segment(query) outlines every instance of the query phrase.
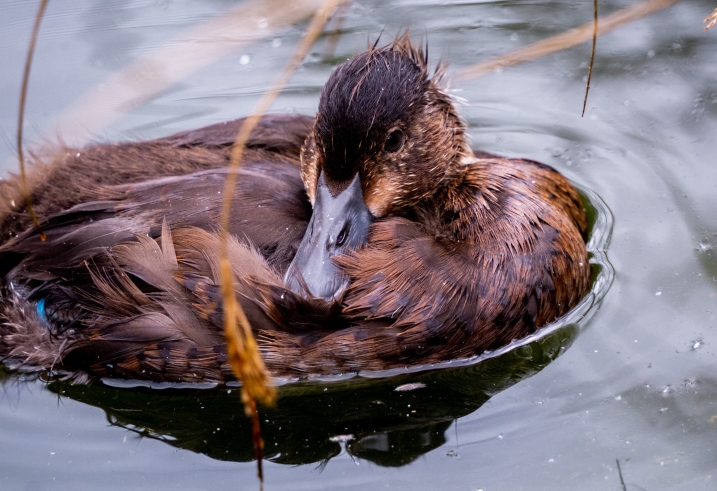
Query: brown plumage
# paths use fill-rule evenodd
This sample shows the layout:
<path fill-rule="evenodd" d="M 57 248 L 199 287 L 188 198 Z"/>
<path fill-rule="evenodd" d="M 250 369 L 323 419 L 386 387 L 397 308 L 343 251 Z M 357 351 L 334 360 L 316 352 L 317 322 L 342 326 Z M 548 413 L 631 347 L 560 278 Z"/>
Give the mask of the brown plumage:
<path fill-rule="evenodd" d="M 270 372 L 289 377 L 383 369 L 467 357 L 504 346 L 567 313 L 589 289 L 590 271 L 585 245 L 586 221 L 578 195 L 570 183 L 553 169 L 532 161 L 502 158 L 469 150 L 463 124 L 435 76 L 430 78 L 423 53 L 403 38 L 387 47 L 371 49 L 337 68 L 326 83 L 316 119 L 302 116 L 266 116 L 250 138 L 233 200 L 230 253 L 237 295 L 251 322 Z M 4 210 L 0 210 L 0 272 L 3 278 L 3 323 L 0 329 L 0 358 L 28 369 L 54 369 L 83 381 L 96 375 L 172 381 L 231 380 L 222 333 L 222 301 L 218 286 L 218 220 L 230 148 L 240 120 L 146 142 L 94 146 L 80 150 L 65 149 L 47 164 L 40 164 L 31 179 L 33 202 L 49 240 L 42 243 L 22 208 L 17 180 L 6 181 L 0 188 Z M 318 243 L 314 229 L 335 227 L 317 219 L 319 209 L 351 192 L 357 178 L 360 203 L 346 205 L 365 221 L 365 233 L 352 217 L 332 215 L 344 225 Z M 314 279 L 303 258 L 325 246 L 329 271 Z"/>

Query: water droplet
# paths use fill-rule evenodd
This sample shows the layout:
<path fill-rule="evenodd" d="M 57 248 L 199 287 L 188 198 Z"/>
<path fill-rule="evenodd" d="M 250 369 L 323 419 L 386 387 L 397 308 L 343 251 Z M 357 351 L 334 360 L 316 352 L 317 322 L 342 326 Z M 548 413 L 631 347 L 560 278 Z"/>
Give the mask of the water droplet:
<path fill-rule="evenodd" d="M 246 54 L 245 54 L 241 56 L 239 62 L 242 65 L 247 65 L 250 61 L 250 56 Z"/>
<path fill-rule="evenodd" d="M 709 242 L 705 241 L 700 241 L 697 247 L 698 252 L 706 252 L 711 251 L 713 246 Z"/>

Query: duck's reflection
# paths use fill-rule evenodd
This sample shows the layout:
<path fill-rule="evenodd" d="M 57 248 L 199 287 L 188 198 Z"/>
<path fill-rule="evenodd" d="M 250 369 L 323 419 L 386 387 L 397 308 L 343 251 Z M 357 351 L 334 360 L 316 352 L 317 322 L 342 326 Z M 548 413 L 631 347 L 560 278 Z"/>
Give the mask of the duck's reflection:
<path fill-rule="evenodd" d="M 345 451 L 354 457 L 369 460 L 383 466 L 400 466 L 411 462 L 421 455 L 446 443 L 445 432 L 455 419 L 475 411 L 494 394 L 537 372 L 555 358 L 572 342 L 578 331 L 577 325 L 569 324 L 534 342 L 497 357 L 466 367 L 411 374 L 376 380 L 358 378 L 342 382 L 293 384 L 281 387 L 276 407 L 261 409 L 261 420 L 266 458 L 274 462 L 294 465 L 298 464 L 323 463 Z M 47 386 L 54 393 L 104 409 L 111 424 L 122 427 L 148 438 L 158 439 L 176 447 L 204 454 L 218 460 L 249 461 L 254 458 L 250 422 L 244 415 L 237 388 L 207 389 L 183 389 L 115 388 L 100 384 L 79 386 L 55 381 Z"/>

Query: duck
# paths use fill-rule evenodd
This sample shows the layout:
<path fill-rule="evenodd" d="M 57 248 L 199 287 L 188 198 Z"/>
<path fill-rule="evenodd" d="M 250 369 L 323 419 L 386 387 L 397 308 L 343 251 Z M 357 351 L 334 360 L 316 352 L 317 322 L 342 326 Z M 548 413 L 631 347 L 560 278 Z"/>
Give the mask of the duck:
<path fill-rule="evenodd" d="M 502 157 L 471 149 L 466 129 L 444 84 L 445 65 L 430 70 L 425 49 L 414 45 L 406 34 L 384 46 L 374 45 L 335 68 L 323 88 L 316 117 L 282 113 L 264 116 L 249 137 L 233 195 L 228 247 L 237 298 L 247 315 L 267 368 L 274 377 L 296 379 L 422 366 L 479 355 L 523 338 L 568 313 L 590 289 L 586 215 L 577 191 L 567 178 L 549 166 L 527 159 Z M 64 147 L 37 161 L 29 178 L 32 204 L 41 221 L 41 232 L 30 222 L 18 177 L 0 183 L 0 259 L 1 295 L 0 360 L 11 368 L 49 372 L 82 383 L 105 377 L 162 382 L 230 382 L 235 379 L 227 360 L 219 279 L 219 221 L 230 154 L 241 119 L 147 141 L 97 144 L 78 149 Z"/>

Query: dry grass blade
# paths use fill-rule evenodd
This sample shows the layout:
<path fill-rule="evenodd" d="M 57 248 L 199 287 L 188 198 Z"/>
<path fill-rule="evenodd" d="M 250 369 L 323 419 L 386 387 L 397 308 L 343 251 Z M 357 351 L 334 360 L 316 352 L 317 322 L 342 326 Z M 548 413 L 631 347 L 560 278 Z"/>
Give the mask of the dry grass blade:
<path fill-rule="evenodd" d="M 230 360 L 235 371 L 243 382 L 242 396 L 264 403 L 272 403 L 276 392 L 269 382 L 269 378 L 260 357 L 248 323 L 235 297 L 233 285 L 233 276 L 227 254 L 228 227 L 231 213 L 231 198 L 235 185 L 238 171 L 246 141 L 260 119 L 273 102 L 306 55 L 333 11 L 344 0 L 327 0 L 316 13 L 294 55 L 273 86 L 261 98 L 253 114 L 246 118 L 237 135 L 232 151 L 228 175 L 225 187 L 225 193 L 220 224 L 221 242 L 221 279 L 225 305 L 225 329 L 229 344 Z M 235 356 L 245 351 L 249 356 Z"/>
<path fill-rule="evenodd" d="M 586 88 L 582 110 L 581 117 L 584 117 L 589 91 L 594 62 L 596 47 L 597 36 L 598 28 L 598 0 L 594 0 L 594 14 L 593 25 L 594 23 L 593 33 L 591 53 L 586 84 Z"/>
<path fill-rule="evenodd" d="M 454 75 L 453 80 L 458 81 L 474 78 L 496 70 L 532 60 L 576 45 L 591 39 L 594 23 L 592 22 L 582 26 L 533 44 L 512 52 L 466 68 Z M 677 3 L 680 0 L 647 0 L 599 19 L 599 23 L 597 35 L 601 35 L 611 31 L 622 25 L 639 19 Z"/>
<path fill-rule="evenodd" d="M 35 20 L 24 69 L 18 115 L 17 148 L 21 179 L 27 210 L 33 222 L 40 232 L 39 236 L 42 241 L 46 241 L 46 237 L 34 212 L 31 201 L 31 197 L 27 182 L 23 146 L 23 139 L 24 117 L 28 85 L 31 66 L 37 39 L 41 22 L 49 0 L 42 0 L 38 9 Z"/>
<path fill-rule="evenodd" d="M 217 18 L 190 29 L 111 76 L 72 104 L 72 109 L 61 116 L 55 124 L 54 134 L 58 134 L 66 144 L 81 145 L 125 114 L 164 90 L 223 57 L 261 39 L 265 38 L 308 18 L 321 6 L 323 0 L 251 0 L 230 9 Z"/>
<path fill-rule="evenodd" d="M 228 229 L 231 211 L 231 200 L 244 148 L 249 136 L 262 116 L 271 105 L 305 57 L 331 15 L 344 0 L 326 0 L 315 14 L 292 58 L 280 75 L 272 88 L 263 95 L 252 115 L 246 118 L 239 130 L 232 151 L 228 176 L 226 181 L 220 226 L 220 264 L 221 286 L 224 302 L 224 325 L 228 357 L 234 373 L 242 382 L 242 400 L 245 406 L 245 412 L 252 418 L 253 436 L 258 465 L 259 480 L 263 479 L 261 464 L 263 449 L 263 442 L 260 435 L 258 413 L 256 407 L 256 401 L 266 404 L 273 403 L 276 393 L 262 359 L 247 319 L 236 298 L 233 285 L 234 279 L 227 252 L 228 244 Z"/>
<path fill-rule="evenodd" d="M 714 26 L 717 25 L 717 7 L 704 21 L 704 23 L 708 23 L 704 28 L 705 31 Z"/>

